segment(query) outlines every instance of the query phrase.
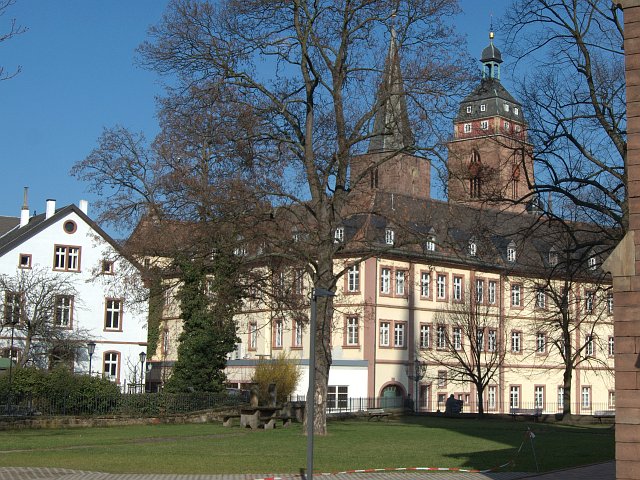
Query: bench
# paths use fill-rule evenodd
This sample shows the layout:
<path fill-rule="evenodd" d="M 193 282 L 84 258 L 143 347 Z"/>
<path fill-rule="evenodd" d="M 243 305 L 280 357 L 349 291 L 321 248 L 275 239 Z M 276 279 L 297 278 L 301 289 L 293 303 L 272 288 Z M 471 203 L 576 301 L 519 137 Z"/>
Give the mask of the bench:
<path fill-rule="evenodd" d="M 384 409 L 369 409 L 365 412 L 368 418 L 368 422 L 374 419 L 379 421 L 383 419 L 389 419 L 387 418 L 391 416 L 391 413 L 385 412 Z"/>
<path fill-rule="evenodd" d="M 615 418 L 615 410 L 599 410 L 594 412 L 593 417 L 599 420 L 600 423 L 602 423 L 602 419 L 605 418 Z"/>
<path fill-rule="evenodd" d="M 515 421 L 516 416 L 532 417 L 535 422 L 542 414 L 542 409 L 540 408 L 527 409 L 523 408 L 511 408 L 509 413 Z"/>
<path fill-rule="evenodd" d="M 227 415 L 223 415 L 223 426 L 228 427 L 232 427 L 234 423 L 234 419 L 240 419 L 242 415 L 238 414 L 225 414 Z"/>

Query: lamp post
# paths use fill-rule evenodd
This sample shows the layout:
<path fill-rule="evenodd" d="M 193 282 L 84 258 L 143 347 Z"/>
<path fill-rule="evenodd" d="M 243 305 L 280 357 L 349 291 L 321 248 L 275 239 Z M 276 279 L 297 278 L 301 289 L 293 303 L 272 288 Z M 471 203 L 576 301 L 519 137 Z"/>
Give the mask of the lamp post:
<path fill-rule="evenodd" d="M 313 474 L 313 459 L 314 437 L 315 403 L 315 355 L 316 321 L 317 312 L 316 310 L 318 297 L 333 297 L 336 293 L 323 289 L 313 288 L 311 295 L 310 336 L 309 361 L 309 383 L 306 401 L 307 417 L 307 459 L 306 480 L 312 480 Z"/>
<path fill-rule="evenodd" d="M 87 349 L 89 357 L 89 376 L 93 375 L 92 374 L 92 357 L 95 351 L 96 345 L 97 344 L 93 341 L 89 341 L 87 344 Z"/>
<path fill-rule="evenodd" d="M 424 377 L 426 373 L 426 366 L 421 363 L 417 357 L 416 357 L 413 364 L 413 371 L 410 365 L 406 365 L 406 372 L 408 378 L 415 381 L 414 400 L 415 403 L 414 408 L 414 412 L 417 413 L 419 404 L 419 383 Z"/>
<path fill-rule="evenodd" d="M 144 365 L 146 358 L 146 352 L 142 351 L 141 351 L 139 355 L 140 363 L 141 364 L 140 369 L 140 377 L 141 393 L 144 393 L 145 390 L 144 385 L 144 371 L 145 373 Z"/>

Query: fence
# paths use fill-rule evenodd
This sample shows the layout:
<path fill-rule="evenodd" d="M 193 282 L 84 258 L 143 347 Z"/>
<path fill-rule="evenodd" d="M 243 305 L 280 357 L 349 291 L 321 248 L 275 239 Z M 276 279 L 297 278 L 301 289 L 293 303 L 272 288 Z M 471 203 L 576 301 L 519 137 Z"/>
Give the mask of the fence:
<path fill-rule="evenodd" d="M 236 406 L 247 401 L 241 396 L 224 393 L 176 394 L 161 393 L 153 394 L 118 394 L 102 396 L 74 394 L 48 397 L 26 395 L 24 396 L 0 397 L 0 415 L 10 416 L 31 415 L 44 415 L 49 416 L 58 415 L 81 416 L 117 415 L 126 416 L 159 416 L 186 413 L 228 406 Z"/>
<path fill-rule="evenodd" d="M 592 402 L 588 404 L 583 404 L 579 401 L 571 402 L 571 413 L 582 415 L 594 415 L 598 412 L 607 411 L 611 412 L 615 411 L 615 406 L 611 406 L 607 403 Z M 554 415 L 563 411 L 562 404 L 555 402 L 520 402 L 512 407 L 523 410 L 537 410 L 546 415 Z M 428 404 L 426 400 L 420 399 L 418 412 L 444 412 L 446 407 L 446 399 L 440 399 L 433 405 Z M 498 413 L 509 414 L 512 408 L 508 403 L 500 404 L 497 402 L 491 403 L 485 400 L 484 405 L 484 413 Z M 463 402 L 463 413 L 478 413 L 478 408 L 477 402 L 466 400 L 460 398 Z"/>

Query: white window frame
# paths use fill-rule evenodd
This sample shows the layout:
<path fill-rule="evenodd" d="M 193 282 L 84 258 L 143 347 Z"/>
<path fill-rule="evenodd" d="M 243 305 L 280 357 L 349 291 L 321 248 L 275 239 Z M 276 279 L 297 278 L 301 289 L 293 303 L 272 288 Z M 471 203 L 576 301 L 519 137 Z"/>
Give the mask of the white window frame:
<path fill-rule="evenodd" d="M 386 267 L 382 267 L 380 271 L 380 292 L 383 294 L 391 294 L 391 269 Z"/>
<path fill-rule="evenodd" d="M 436 244 L 434 236 L 430 236 L 427 238 L 426 245 L 426 250 L 431 252 L 435 251 Z"/>
<path fill-rule="evenodd" d="M 497 282 L 493 280 L 489 280 L 488 283 L 488 303 L 492 305 L 496 303 L 497 289 Z"/>
<path fill-rule="evenodd" d="M 283 321 L 281 320 L 275 320 L 274 331 L 274 348 L 279 348 L 277 349 L 283 348 L 283 335 Z"/>
<path fill-rule="evenodd" d="M 299 320 L 295 320 L 294 343 L 294 347 L 301 348 L 303 345 L 303 333 L 304 329 L 303 322 Z"/>
<path fill-rule="evenodd" d="M 105 301 L 105 306 L 104 329 L 111 331 L 122 331 L 122 323 L 123 303 L 122 299 L 114 298 L 106 298 Z"/>
<path fill-rule="evenodd" d="M 358 292 L 360 291 L 359 264 L 355 264 L 350 266 L 347 273 L 347 291 L 351 293 Z"/>
<path fill-rule="evenodd" d="M 406 344 L 406 324 L 402 322 L 398 322 L 394 324 L 394 348 L 404 348 Z"/>
<path fill-rule="evenodd" d="M 390 228 L 386 228 L 385 231 L 385 243 L 388 245 L 394 245 L 395 241 L 395 232 L 394 230 Z"/>
<path fill-rule="evenodd" d="M 585 347 L 584 351 L 586 356 L 594 356 L 594 340 L 593 335 L 587 335 L 585 339 Z"/>
<path fill-rule="evenodd" d="M 466 108 L 466 112 L 467 114 L 471 114 L 472 112 L 472 107 L 471 105 L 467 105 Z"/>
<path fill-rule="evenodd" d="M 438 274 L 437 277 L 437 299 L 442 300 L 446 299 L 446 282 L 447 276 L 444 274 Z"/>
<path fill-rule="evenodd" d="M 395 270 L 395 294 L 398 296 L 404 296 L 406 292 L 406 280 L 407 272 L 403 270 Z"/>
<path fill-rule="evenodd" d="M 254 321 L 249 323 L 249 349 L 251 350 L 255 350 L 257 349 L 258 341 L 258 326 L 257 322 Z"/>
<path fill-rule="evenodd" d="M 431 281 L 430 283 L 431 276 L 430 272 L 426 272 L 425 271 L 421 272 L 421 287 L 420 293 L 421 291 L 421 296 L 426 298 L 430 297 L 430 295 Z"/>
<path fill-rule="evenodd" d="M 497 405 L 496 401 L 497 397 L 497 387 L 494 385 L 490 385 L 488 386 L 487 395 L 487 408 L 491 410 L 492 410 L 496 409 Z"/>
<path fill-rule="evenodd" d="M 55 307 L 54 322 L 55 326 L 64 328 L 68 328 L 72 326 L 73 302 L 73 296 L 69 295 L 57 295 L 55 298 Z"/>
<path fill-rule="evenodd" d="M 519 331 L 512 331 L 511 334 L 511 352 L 514 353 L 521 353 L 522 349 L 522 333 Z"/>
<path fill-rule="evenodd" d="M 505 112 L 509 112 L 510 108 L 510 105 L 508 103 L 504 103 L 504 110 Z"/>
<path fill-rule="evenodd" d="M 462 332 L 460 327 L 459 326 L 455 326 L 453 327 L 452 328 L 452 345 L 455 350 L 461 350 L 462 348 Z"/>
<path fill-rule="evenodd" d="M 581 402 L 580 404 L 582 409 L 590 409 L 591 407 L 591 387 L 589 386 L 583 386 L 581 389 Z"/>
<path fill-rule="evenodd" d="M 513 264 L 516 260 L 517 256 L 515 245 L 510 244 L 507 248 L 507 261 Z"/>
<path fill-rule="evenodd" d="M 480 304 L 484 303 L 484 280 L 480 279 L 476 279 L 475 284 L 476 282 L 476 302 Z"/>
<path fill-rule="evenodd" d="M 486 110 L 486 104 L 481 104 L 480 106 L 480 110 L 481 112 L 485 112 Z"/>
<path fill-rule="evenodd" d="M 359 346 L 359 318 L 356 316 L 348 316 L 347 319 L 347 331 L 346 346 Z"/>
<path fill-rule="evenodd" d="M 546 309 L 546 292 L 544 288 L 543 287 L 540 287 L 536 288 L 536 308 L 541 309 Z"/>
<path fill-rule="evenodd" d="M 487 350 L 491 352 L 493 352 L 497 350 L 497 330 L 491 328 L 488 332 Z"/>
<path fill-rule="evenodd" d="M 436 332 L 436 348 L 441 349 L 447 348 L 446 347 L 446 326 L 442 325 L 437 325 Z"/>
<path fill-rule="evenodd" d="M 390 347 L 390 322 L 386 321 L 382 321 L 379 325 L 379 346 L 384 347 Z"/>
<path fill-rule="evenodd" d="M 534 386 L 534 408 L 540 409 L 544 409 L 544 404 L 545 390 L 544 386 Z"/>
<path fill-rule="evenodd" d="M 537 332 L 536 337 L 536 353 L 546 353 L 546 336 L 547 335 L 542 332 Z"/>
<path fill-rule="evenodd" d="M 464 127 L 464 133 L 470 133 L 472 130 L 472 124 L 470 123 L 465 123 L 463 129 Z"/>
<path fill-rule="evenodd" d="M 509 396 L 509 404 L 510 408 L 519 408 L 520 406 L 520 386 L 516 386 L 512 385 L 511 387 L 510 385 Z"/>
<path fill-rule="evenodd" d="M 62 271 L 79 272 L 80 270 L 81 247 L 77 246 L 59 245 L 55 245 L 54 250 L 54 270 Z"/>
<path fill-rule="evenodd" d="M 105 352 L 104 356 L 103 365 L 103 373 L 104 377 L 113 382 L 116 382 L 118 378 L 119 365 L 120 361 L 120 352 Z"/>
<path fill-rule="evenodd" d="M 515 116 L 518 116 L 519 114 L 519 108 L 514 106 L 513 112 Z"/>
<path fill-rule="evenodd" d="M 334 243 L 342 243 L 344 240 L 344 229 L 343 225 L 338 227 L 337 226 L 334 232 Z"/>
<path fill-rule="evenodd" d="M 515 283 L 511 285 L 511 306 L 514 307 L 521 307 L 522 301 L 522 292 L 521 285 L 519 284 L 515 284 Z"/>
<path fill-rule="evenodd" d="M 489 128 L 489 121 L 487 120 L 482 120 L 480 123 L 480 128 L 483 130 L 488 130 Z"/>
<path fill-rule="evenodd" d="M 468 252 L 470 256 L 474 256 L 474 258 L 477 254 L 477 245 L 475 241 L 469 241 L 468 248 Z"/>
<path fill-rule="evenodd" d="M 431 347 L 431 325 L 427 324 L 420 324 L 419 343 L 421 349 L 427 349 Z"/>
<path fill-rule="evenodd" d="M 613 336 L 609 336 L 608 341 L 608 355 L 610 356 L 614 356 L 615 352 L 615 337 Z"/>

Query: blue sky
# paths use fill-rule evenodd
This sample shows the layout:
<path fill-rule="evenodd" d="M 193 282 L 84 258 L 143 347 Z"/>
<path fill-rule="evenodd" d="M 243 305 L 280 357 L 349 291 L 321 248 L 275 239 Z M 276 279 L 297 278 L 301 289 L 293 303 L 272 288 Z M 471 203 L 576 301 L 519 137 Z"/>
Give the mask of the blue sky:
<path fill-rule="evenodd" d="M 69 176 L 69 171 L 74 163 L 86 157 L 104 128 L 118 124 L 153 138 L 158 129 L 155 114 L 155 97 L 163 92 L 158 76 L 134 65 L 135 48 L 145 39 L 148 27 L 160 20 L 167 0 L 17 0 L 0 21 L 0 31 L 5 31 L 10 18 L 16 18 L 18 23 L 29 29 L 26 33 L 0 45 L 0 64 L 10 71 L 20 64 L 23 72 L 11 80 L 0 82 L 0 163 L 2 167 L 2 178 L 0 182 L 0 215 L 19 216 L 24 185 L 29 187 L 29 208 L 43 213 L 46 198 L 54 198 L 60 206 L 88 199 L 91 207 L 92 196 L 87 193 L 86 185 Z M 460 0 L 464 13 L 455 21 L 461 32 L 467 35 L 469 52 L 477 59 L 488 40 L 488 31 L 491 13 L 496 26 L 510 0 Z M 508 87 L 510 73 L 508 59 L 503 69 L 503 78 Z"/>

